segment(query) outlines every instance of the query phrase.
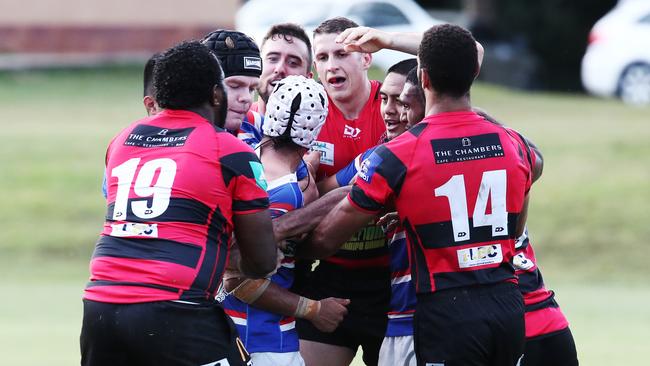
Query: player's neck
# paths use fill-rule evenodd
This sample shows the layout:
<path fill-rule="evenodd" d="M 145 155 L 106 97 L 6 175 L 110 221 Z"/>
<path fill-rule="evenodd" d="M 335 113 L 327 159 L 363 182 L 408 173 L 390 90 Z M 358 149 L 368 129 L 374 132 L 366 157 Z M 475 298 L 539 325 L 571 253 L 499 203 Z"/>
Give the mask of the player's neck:
<path fill-rule="evenodd" d="M 434 95 L 427 95 L 426 102 L 426 111 L 425 116 L 429 116 L 449 112 L 472 111 L 471 103 L 469 94 L 459 98 L 436 94 Z"/>
<path fill-rule="evenodd" d="M 264 137 L 260 149 L 260 160 L 264 168 L 266 179 L 270 181 L 279 178 L 296 171 L 301 159 L 301 154 L 291 149 L 287 148 L 276 150 L 268 137 Z"/>
<path fill-rule="evenodd" d="M 343 100 L 339 100 L 333 99 L 333 102 L 335 105 L 343 115 L 345 119 L 349 120 L 353 120 L 358 118 L 361 112 L 365 106 L 370 96 L 371 88 L 372 90 L 370 81 L 366 78 L 364 83 L 362 83 L 363 87 L 353 93 L 350 97 Z"/>
<path fill-rule="evenodd" d="M 186 109 L 199 115 L 209 121 L 210 123 L 215 124 L 215 113 L 213 107 L 207 104 L 198 107 Z"/>

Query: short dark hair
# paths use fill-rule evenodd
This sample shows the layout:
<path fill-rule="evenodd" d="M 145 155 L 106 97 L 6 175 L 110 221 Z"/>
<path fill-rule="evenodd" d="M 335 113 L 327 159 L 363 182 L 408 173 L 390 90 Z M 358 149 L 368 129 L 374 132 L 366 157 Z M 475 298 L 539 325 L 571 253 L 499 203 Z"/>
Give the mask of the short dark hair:
<path fill-rule="evenodd" d="M 345 17 L 340 17 L 340 16 L 324 20 L 313 32 L 314 36 L 321 34 L 338 34 L 342 33 L 345 29 L 352 28 L 360 26 L 355 22 Z"/>
<path fill-rule="evenodd" d="M 313 59 L 311 42 L 303 27 L 294 23 L 280 23 L 272 26 L 268 31 L 262 40 L 260 48 L 262 49 L 267 40 L 281 37 L 289 43 L 293 43 L 293 39 L 299 39 L 307 45 L 308 55 L 307 66 L 309 71 L 310 70 Z"/>
<path fill-rule="evenodd" d="M 210 102 L 213 97 L 213 91 L 216 84 L 222 87 L 223 79 L 223 72 L 216 56 L 205 46 L 197 41 L 187 41 L 178 44 L 164 52 L 155 62 L 153 80 L 155 99 L 161 108 L 170 109 L 187 109 L 197 107 Z"/>
<path fill-rule="evenodd" d="M 143 97 L 148 96 L 153 96 L 153 71 L 156 63 L 156 59 L 160 56 L 160 53 L 154 53 L 148 60 L 145 65 L 143 76 Z"/>
<path fill-rule="evenodd" d="M 395 73 L 406 77 L 410 70 L 417 66 L 417 58 L 411 58 L 404 60 L 400 61 L 388 68 L 386 74 Z"/>
<path fill-rule="evenodd" d="M 432 87 L 436 92 L 458 98 L 468 93 L 475 77 L 478 66 L 476 42 L 470 32 L 460 26 L 447 24 L 433 26 L 424 33 L 418 52 L 420 67 L 426 71 L 431 82 Z"/>
<path fill-rule="evenodd" d="M 406 82 L 412 84 L 416 89 L 416 93 L 419 100 L 422 105 L 425 105 L 425 99 L 423 90 L 421 86 L 421 84 L 417 75 L 417 65 L 409 71 L 406 77 Z"/>

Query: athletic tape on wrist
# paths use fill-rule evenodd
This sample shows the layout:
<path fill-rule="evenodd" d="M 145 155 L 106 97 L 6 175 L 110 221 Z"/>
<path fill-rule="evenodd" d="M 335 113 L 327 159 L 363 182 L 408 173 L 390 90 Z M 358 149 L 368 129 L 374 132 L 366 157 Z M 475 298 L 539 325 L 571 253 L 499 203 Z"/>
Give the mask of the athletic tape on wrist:
<path fill-rule="evenodd" d="M 270 280 L 266 279 L 246 279 L 238 286 L 234 289 L 231 293 L 240 300 L 245 303 L 250 304 L 254 303 L 264 292 L 270 284 Z"/>
<path fill-rule="evenodd" d="M 321 305 L 319 301 L 312 300 L 301 296 L 299 300 L 298 304 L 294 313 L 294 317 L 308 319 L 315 317 L 318 313 Z"/>

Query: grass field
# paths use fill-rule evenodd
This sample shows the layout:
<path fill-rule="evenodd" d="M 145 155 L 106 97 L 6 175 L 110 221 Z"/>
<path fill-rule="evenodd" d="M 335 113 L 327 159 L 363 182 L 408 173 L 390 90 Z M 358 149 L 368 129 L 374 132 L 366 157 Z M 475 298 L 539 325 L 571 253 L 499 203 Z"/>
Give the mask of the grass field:
<path fill-rule="evenodd" d="M 0 365 L 65 365 L 78 364 L 78 337 L 81 315 L 81 293 L 87 277 L 87 263 L 104 214 L 100 188 L 105 148 L 110 138 L 124 126 L 142 115 L 140 69 L 121 68 L 106 70 L 90 70 L 11 74 L 0 74 L 0 113 L 2 124 L 0 150 L 0 274 Z M 631 108 L 616 102 L 569 94 L 532 94 L 478 84 L 473 93 L 473 102 L 535 141 L 545 154 L 545 174 L 533 189 L 529 227 L 547 283 L 557 291 L 559 301 L 571 321 L 582 365 L 631 364 L 649 358 L 650 322 L 650 294 L 648 257 L 650 205 L 650 109 Z"/>

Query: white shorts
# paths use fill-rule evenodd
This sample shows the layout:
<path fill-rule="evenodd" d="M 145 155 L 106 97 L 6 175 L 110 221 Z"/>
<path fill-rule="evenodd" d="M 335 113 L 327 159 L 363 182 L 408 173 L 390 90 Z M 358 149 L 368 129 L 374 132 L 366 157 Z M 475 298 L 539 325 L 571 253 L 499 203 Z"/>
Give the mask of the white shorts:
<path fill-rule="evenodd" d="M 413 336 L 400 336 L 398 337 L 385 337 L 380 348 L 378 366 L 417 366 L 416 358 L 414 350 L 414 340 Z"/>
<path fill-rule="evenodd" d="M 270 352 L 257 352 L 251 354 L 252 366 L 305 366 L 304 361 L 299 352 L 274 353 Z"/>

